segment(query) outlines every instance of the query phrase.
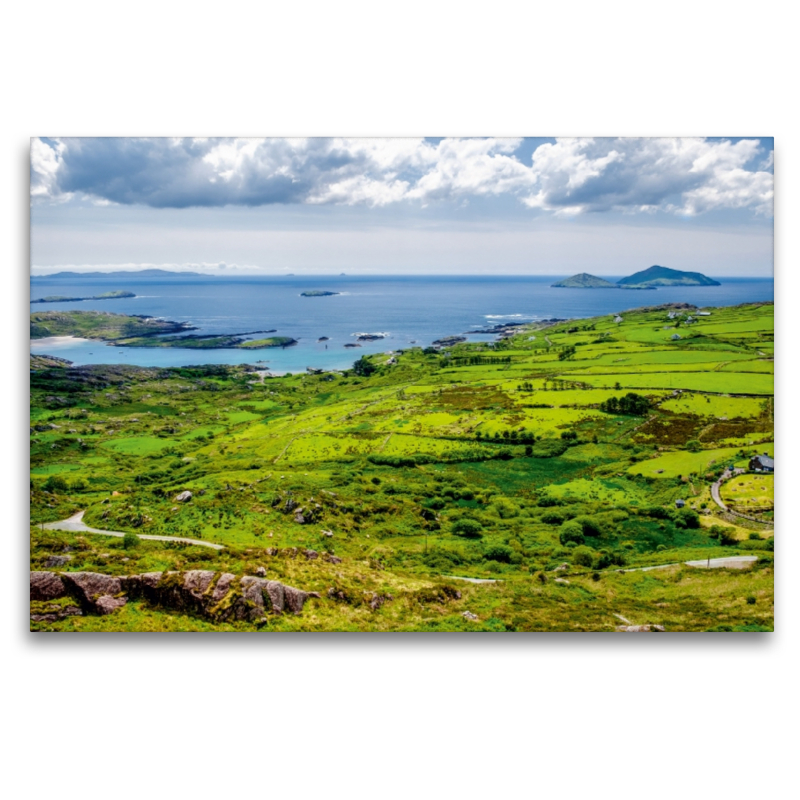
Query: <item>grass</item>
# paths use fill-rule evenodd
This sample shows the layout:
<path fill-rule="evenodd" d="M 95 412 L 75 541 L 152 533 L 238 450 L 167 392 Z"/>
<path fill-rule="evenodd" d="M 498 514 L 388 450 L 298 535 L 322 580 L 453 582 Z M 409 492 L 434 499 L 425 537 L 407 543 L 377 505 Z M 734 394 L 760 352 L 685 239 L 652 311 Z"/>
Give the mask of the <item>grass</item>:
<path fill-rule="evenodd" d="M 255 383 L 244 366 L 163 370 L 111 367 L 70 368 L 40 359 L 31 372 L 31 424 L 59 426 L 31 433 L 31 520 L 34 525 L 85 510 L 87 524 L 100 528 L 196 538 L 225 544 L 224 551 L 140 541 L 131 551 L 104 537 L 31 529 L 31 569 L 41 569 L 49 557 L 70 548 L 68 569 L 118 573 L 205 568 L 250 575 L 261 565 L 270 577 L 323 595 L 298 617 L 273 617 L 262 630 L 614 630 L 620 613 L 633 621 L 663 624 L 670 630 L 772 629 L 772 532 L 730 523 L 710 500 L 710 484 L 725 463 L 746 466 L 753 451 L 773 453 L 772 378 L 758 352 L 772 352 L 771 306 L 717 309 L 678 341 L 661 341 L 666 312 L 627 312 L 618 327 L 608 317 L 550 326 L 530 325 L 506 342 L 465 344 L 450 349 L 455 358 L 479 354 L 510 358 L 512 362 L 457 367 L 440 355 L 409 348 L 391 367 L 376 355 L 373 375 L 296 375 Z M 41 626 L 61 630 L 253 630 L 244 623 L 221 625 L 136 602 L 107 617 L 78 617 Z M 653 565 L 753 552 L 761 559 L 752 571 L 669 569 L 620 575 L 619 566 Z M 723 486 L 724 496 L 752 509 L 772 499 L 766 476 L 744 476 Z M 645 417 L 601 412 L 599 404 L 632 391 L 651 402 Z M 698 526 L 686 526 L 674 509 L 679 497 L 701 512 Z M 561 534 L 571 519 L 585 532 L 580 551 Z M 290 548 L 333 552 L 342 563 L 305 559 Z M 502 583 L 477 585 L 453 581 L 448 574 L 501 579 Z M 714 525 L 733 529 L 733 544 L 722 547 Z M 553 569 L 566 562 L 569 584 L 555 584 Z M 394 596 L 376 611 L 366 601 L 375 594 Z M 304 508 L 306 523 L 296 522 L 292 503 Z M 187 504 L 173 499 L 186 488 L 194 494 Z M 462 594 L 459 600 L 441 594 L 451 584 Z M 577 347 L 574 356 L 558 361 L 567 345 Z M 473 623 L 461 616 L 466 609 L 479 616 Z"/>

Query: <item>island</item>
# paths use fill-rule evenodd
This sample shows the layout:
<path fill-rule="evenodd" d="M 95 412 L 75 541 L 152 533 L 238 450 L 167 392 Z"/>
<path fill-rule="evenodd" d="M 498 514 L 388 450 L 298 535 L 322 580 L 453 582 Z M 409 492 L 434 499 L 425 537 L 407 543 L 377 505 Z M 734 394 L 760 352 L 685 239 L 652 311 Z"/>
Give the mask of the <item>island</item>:
<path fill-rule="evenodd" d="M 132 315 L 116 314 L 104 311 L 43 311 L 30 313 L 30 339 L 39 339 L 56 336 L 73 336 L 83 338 L 110 341 L 132 337 L 149 337 L 195 330 L 195 326 L 186 323 L 164 320 L 145 315 Z"/>
<path fill-rule="evenodd" d="M 567 278 L 552 285 L 553 288 L 591 288 L 614 289 L 619 288 L 618 285 L 602 278 L 585 273 L 581 273 Z"/>
<path fill-rule="evenodd" d="M 638 288 L 642 287 L 651 288 L 659 286 L 720 286 L 720 283 L 700 273 L 677 270 L 655 265 L 618 281 L 618 285 L 623 288 Z"/>
<path fill-rule="evenodd" d="M 241 349 L 258 349 L 272 347 L 286 347 L 298 343 L 294 338 L 280 336 L 258 339 L 247 339 L 243 337 L 274 333 L 275 329 L 228 334 L 186 334 L 186 331 L 196 330 L 195 326 L 185 323 L 159 319 L 143 315 L 127 315 L 96 311 L 72 311 L 64 312 L 47 311 L 30 313 L 30 339 L 40 339 L 56 336 L 72 336 L 80 338 L 95 339 L 123 347 L 210 349 L 234 348 Z"/>
<path fill-rule="evenodd" d="M 682 271 L 655 265 L 647 269 L 637 272 L 614 283 L 602 278 L 585 273 L 577 274 L 551 285 L 552 288 L 622 289 L 629 290 L 654 290 L 660 286 L 720 286 L 720 283 L 699 273 Z"/>
<path fill-rule="evenodd" d="M 300 294 L 300 296 L 305 297 L 313 297 L 332 296 L 340 294 L 339 292 L 328 291 L 314 290 L 309 291 L 305 291 Z"/>
<path fill-rule="evenodd" d="M 111 291 L 97 295 L 84 297 L 73 297 L 58 295 L 53 295 L 31 300 L 30 304 L 41 303 L 76 302 L 91 300 L 104 300 L 115 299 L 132 298 L 137 297 L 135 293 L 128 291 Z"/>

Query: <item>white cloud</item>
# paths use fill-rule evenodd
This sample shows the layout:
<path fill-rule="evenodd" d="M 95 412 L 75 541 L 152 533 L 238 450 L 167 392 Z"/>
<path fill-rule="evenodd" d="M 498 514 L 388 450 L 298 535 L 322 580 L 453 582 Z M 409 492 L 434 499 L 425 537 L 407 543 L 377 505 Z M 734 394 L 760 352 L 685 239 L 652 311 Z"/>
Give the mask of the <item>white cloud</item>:
<path fill-rule="evenodd" d="M 517 152 L 523 140 L 490 138 L 447 138 L 435 143 L 421 139 L 122 139 L 34 140 L 31 152 L 31 194 L 34 199 L 62 200 L 86 195 L 95 202 L 171 207 L 285 204 L 330 204 L 384 206 L 403 201 L 461 203 L 472 197 L 514 196 L 529 208 L 564 215 L 609 211 L 696 214 L 716 208 L 750 208 L 759 213 L 772 213 L 772 154 L 766 157 L 758 140 L 711 140 L 698 138 L 562 139 L 539 145 L 527 163 Z"/>

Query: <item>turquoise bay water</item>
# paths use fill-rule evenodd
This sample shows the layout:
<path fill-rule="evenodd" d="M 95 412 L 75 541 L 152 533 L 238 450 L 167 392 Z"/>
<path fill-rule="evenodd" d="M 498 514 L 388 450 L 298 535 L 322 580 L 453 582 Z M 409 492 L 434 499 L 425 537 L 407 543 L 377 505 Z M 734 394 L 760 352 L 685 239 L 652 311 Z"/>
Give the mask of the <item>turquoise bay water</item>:
<path fill-rule="evenodd" d="M 622 312 L 633 307 L 683 301 L 700 306 L 720 306 L 774 299 L 773 279 L 720 279 L 722 286 L 661 288 L 655 291 L 631 291 L 552 288 L 551 284 L 564 276 L 496 277 L 303 276 L 230 278 L 212 277 L 132 278 L 31 279 L 31 299 L 52 295 L 87 296 L 114 290 L 134 291 L 137 298 L 69 303 L 36 303 L 30 310 L 96 310 L 161 317 L 198 326 L 194 333 L 237 333 L 275 328 L 280 336 L 291 336 L 299 341 L 293 348 L 246 351 L 233 349 L 195 351 L 186 349 L 120 348 L 97 341 L 62 338 L 31 341 L 31 353 L 59 356 L 77 364 L 114 363 L 164 367 L 219 363 L 253 363 L 277 373 L 305 371 L 307 367 L 334 369 L 348 368 L 360 355 L 430 345 L 433 340 L 504 322 L 523 322 L 555 318 L 577 318 Z M 361 343 L 361 348 L 344 348 L 345 343 L 356 341 L 356 333 L 387 333 L 386 339 Z M 300 292 L 321 289 L 342 293 L 335 296 L 304 298 Z M 492 335 L 470 335 L 469 340 L 492 340 Z"/>

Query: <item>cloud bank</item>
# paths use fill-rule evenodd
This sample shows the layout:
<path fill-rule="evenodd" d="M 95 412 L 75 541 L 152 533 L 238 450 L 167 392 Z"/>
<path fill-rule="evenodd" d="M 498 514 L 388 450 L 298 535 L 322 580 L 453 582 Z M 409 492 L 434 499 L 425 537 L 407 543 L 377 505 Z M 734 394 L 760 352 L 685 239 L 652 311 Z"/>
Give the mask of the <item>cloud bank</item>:
<path fill-rule="evenodd" d="M 284 204 L 385 206 L 401 203 L 430 204 L 467 201 L 471 198 L 511 196 L 534 212 L 569 216 L 592 212 L 699 214 L 716 209 L 748 209 L 759 215 L 773 214 L 773 151 L 758 139 L 716 140 L 697 138 L 563 138 L 539 145 L 525 158 L 523 140 L 491 138 L 399 139 L 317 138 L 299 139 L 41 138 L 31 141 L 31 196 L 34 203 L 57 203 L 88 199 L 93 203 L 173 208 Z"/>

